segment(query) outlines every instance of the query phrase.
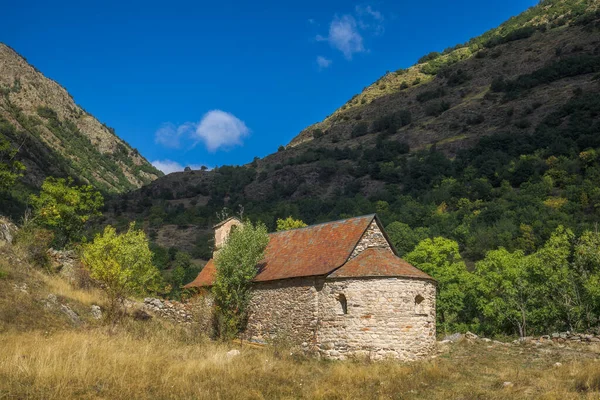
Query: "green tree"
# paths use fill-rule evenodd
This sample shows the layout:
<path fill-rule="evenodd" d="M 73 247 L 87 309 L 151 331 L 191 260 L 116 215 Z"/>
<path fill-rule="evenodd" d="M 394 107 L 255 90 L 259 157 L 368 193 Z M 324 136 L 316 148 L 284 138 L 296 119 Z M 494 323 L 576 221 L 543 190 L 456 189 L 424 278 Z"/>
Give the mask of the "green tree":
<path fill-rule="evenodd" d="M 135 228 L 135 224 L 133 222 L 125 233 L 117 234 L 115 228 L 109 225 L 105 227 L 103 233 L 96 235 L 93 241 L 83 246 L 82 259 L 83 264 L 89 269 L 91 277 L 101 282 L 109 300 L 110 314 L 114 319 L 120 315 L 119 310 L 126 297 L 132 295 L 141 295 L 158 291 L 161 287 L 161 280 L 159 270 L 152 264 L 152 253 L 149 247 L 147 238 L 144 232 Z"/>
<path fill-rule="evenodd" d="M 34 209 L 34 217 L 37 223 L 54 231 L 56 244 L 61 247 L 81 238 L 81 234 L 85 225 L 92 217 L 101 215 L 100 210 L 103 206 L 104 200 L 101 194 L 90 185 L 75 186 L 71 178 L 67 180 L 50 177 L 43 182 L 39 196 L 31 195 L 31 203 Z"/>
<path fill-rule="evenodd" d="M 578 292 L 579 298 L 580 310 L 586 326 L 588 328 L 597 324 L 599 319 L 600 311 L 600 233 L 597 231 L 586 231 L 581 236 L 577 242 L 574 249 L 573 264 L 577 273 L 580 291 Z"/>
<path fill-rule="evenodd" d="M 475 272 L 477 284 L 478 298 L 477 302 L 479 308 L 485 317 L 492 321 L 491 325 L 496 332 L 501 331 L 504 325 L 508 323 L 514 326 L 522 337 L 526 336 L 527 328 L 529 321 L 529 315 L 534 305 L 533 293 L 528 274 L 528 257 L 520 250 L 511 253 L 503 248 L 487 252 L 485 259 L 476 263 Z"/>
<path fill-rule="evenodd" d="M 245 326 L 247 307 L 251 297 L 251 282 L 258 272 L 257 265 L 264 256 L 264 252 L 269 240 L 266 226 L 261 223 L 254 225 L 249 221 L 245 221 L 243 226 L 231 232 L 225 244 L 215 257 L 216 275 L 212 291 L 214 296 L 216 319 L 216 328 L 218 336 L 226 340 L 234 338 Z"/>
<path fill-rule="evenodd" d="M 17 149 L 13 147 L 9 140 L 0 132 L 0 191 L 5 190 L 12 186 L 19 177 L 22 176 L 22 172 L 25 168 L 23 164 L 14 159 L 17 152 Z M 0 131 L 4 128 L 4 124 L 0 123 Z"/>
<path fill-rule="evenodd" d="M 413 250 L 418 243 L 426 238 L 430 234 L 426 228 L 418 228 L 414 230 L 408 225 L 402 222 L 394 221 L 385 228 L 391 241 L 401 257 Z"/>
<path fill-rule="evenodd" d="M 308 226 L 303 221 L 299 219 L 295 219 L 291 216 L 290 216 L 285 219 L 277 219 L 277 231 L 284 231 L 293 229 L 302 228 Z"/>
<path fill-rule="evenodd" d="M 460 255 L 458 244 L 454 241 L 441 237 L 423 239 L 411 252 L 406 255 L 406 260 L 430 275 L 437 280 L 438 295 L 437 300 L 437 310 L 438 322 L 443 330 L 447 331 L 453 323 L 457 323 L 459 315 L 465 308 L 466 289 L 469 285 L 470 276 Z"/>

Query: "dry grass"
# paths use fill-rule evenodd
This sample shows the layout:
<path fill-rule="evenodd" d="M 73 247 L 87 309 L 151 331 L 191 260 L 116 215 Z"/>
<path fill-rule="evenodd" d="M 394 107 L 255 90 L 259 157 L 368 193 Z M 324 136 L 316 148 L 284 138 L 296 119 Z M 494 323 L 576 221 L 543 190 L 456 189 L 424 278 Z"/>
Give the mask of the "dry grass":
<path fill-rule="evenodd" d="M 65 331 L 49 335 L 38 332 L 3 334 L 0 340 L 0 398 L 45 398 L 49 399 L 88 398 L 130 399 L 135 398 L 260 399 L 285 398 L 346 399 L 362 398 L 383 399 L 495 399 L 518 398 L 569 399 L 600 397 L 600 366 L 596 361 L 598 348 L 518 347 L 491 346 L 464 342 L 450 347 L 435 359 L 415 363 L 334 362 L 319 361 L 279 349 L 257 349 L 243 346 L 240 357 L 228 359 L 226 353 L 232 347 L 202 339 L 200 334 L 154 321 L 150 323 L 130 322 L 111 332 L 104 328 Z M 512 382 L 512 386 L 505 387 L 503 382 Z"/>

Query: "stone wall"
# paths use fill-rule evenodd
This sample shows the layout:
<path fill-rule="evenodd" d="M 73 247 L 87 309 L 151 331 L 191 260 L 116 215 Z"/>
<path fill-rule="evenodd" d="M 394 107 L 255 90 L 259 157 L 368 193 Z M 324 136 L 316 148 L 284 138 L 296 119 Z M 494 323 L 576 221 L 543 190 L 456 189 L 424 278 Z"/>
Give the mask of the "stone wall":
<path fill-rule="evenodd" d="M 249 318 L 246 331 L 244 335 L 247 340 L 259 342 L 268 342 L 274 340 L 281 340 L 293 344 L 303 344 L 307 346 L 314 344 L 315 334 L 317 328 L 318 298 L 318 289 L 322 284 L 323 278 L 307 277 L 268 282 L 262 282 L 255 284 L 249 309 Z"/>
<path fill-rule="evenodd" d="M 227 239 L 229 235 L 232 228 L 242 225 L 242 223 L 236 218 L 230 218 L 223 223 L 215 229 L 215 233 L 214 244 L 215 252 L 223 246 Z"/>
<path fill-rule="evenodd" d="M 436 322 L 435 306 L 436 286 L 431 281 L 401 278 L 381 278 L 365 279 L 354 279 L 326 280 L 319 294 L 319 326 L 317 340 L 320 353 L 326 358 L 344 359 L 350 356 L 362 356 L 374 359 L 381 359 L 389 357 L 404 360 L 413 360 L 427 356 L 434 347 L 436 342 L 435 320 Z"/>
<path fill-rule="evenodd" d="M 351 255 L 350 258 L 351 259 L 355 257 L 363 251 L 368 248 L 378 247 L 382 248 L 386 248 L 392 251 L 391 247 L 377 223 L 375 219 L 374 219 L 365 232 L 356 246 Z"/>

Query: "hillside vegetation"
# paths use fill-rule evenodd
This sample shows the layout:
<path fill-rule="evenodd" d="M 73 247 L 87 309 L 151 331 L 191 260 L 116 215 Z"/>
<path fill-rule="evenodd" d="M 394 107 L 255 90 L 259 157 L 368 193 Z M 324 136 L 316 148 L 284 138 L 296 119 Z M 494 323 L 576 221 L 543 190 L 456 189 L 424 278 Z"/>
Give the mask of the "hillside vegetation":
<path fill-rule="evenodd" d="M 191 252 L 195 257 L 205 259 L 211 254 L 207 244 L 216 212 L 225 207 L 236 211 L 241 204 L 247 217 L 264 222 L 274 231 L 276 219 L 291 216 L 312 223 L 377 212 L 387 226 L 397 221 L 408 225 L 420 238 L 442 236 L 457 241 L 468 264 L 483 258 L 487 251 L 502 246 L 510 250 L 522 249 L 522 235 L 530 235 L 534 250 L 543 244 L 560 224 L 578 234 L 595 226 L 600 205 L 598 117 L 600 110 L 600 54 L 598 1 L 547 0 L 482 36 L 439 54 L 429 54 L 415 67 L 388 74 L 321 123 L 311 126 L 278 152 L 244 166 L 224 166 L 211 171 L 193 171 L 168 175 L 141 189 L 109 201 L 106 220 L 124 227 L 131 218 L 143 224 L 158 244 Z"/>
<path fill-rule="evenodd" d="M 0 139 L 6 139 L 17 152 L 16 157 L 26 168 L 26 172 L 20 181 L 20 190 L 13 190 L 13 198 L 4 195 L 1 204 L 6 211 L 16 214 L 20 209 L 17 203 L 26 201 L 24 193 L 40 186 L 46 176 L 64 177 L 69 176 L 79 181 L 91 184 L 106 193 L 115 193 L 138 188 L 162 175 L 138 152 L 117 136 L 113 129 L 103 124 L 78 105 L 64 88 L 46 77 L 12 49 L 0 42 Z"/>

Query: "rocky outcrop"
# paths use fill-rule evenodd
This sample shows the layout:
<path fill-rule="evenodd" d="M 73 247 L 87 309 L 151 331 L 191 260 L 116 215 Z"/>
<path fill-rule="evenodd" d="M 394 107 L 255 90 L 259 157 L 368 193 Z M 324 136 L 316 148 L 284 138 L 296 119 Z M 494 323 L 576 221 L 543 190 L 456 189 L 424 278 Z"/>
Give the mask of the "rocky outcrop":
<path fill-rule="evenodd" d="M 3 246 L 7 244 L 12 244 L 14 240 L 16 234 L 18 230 L 18 227 L 5 217 L 0 217 L 0 246 Z"/>

